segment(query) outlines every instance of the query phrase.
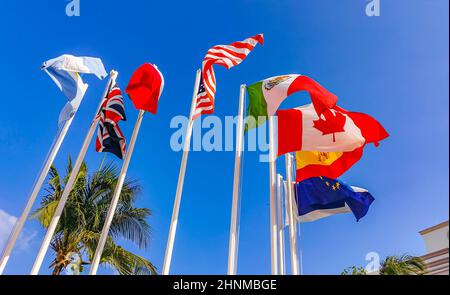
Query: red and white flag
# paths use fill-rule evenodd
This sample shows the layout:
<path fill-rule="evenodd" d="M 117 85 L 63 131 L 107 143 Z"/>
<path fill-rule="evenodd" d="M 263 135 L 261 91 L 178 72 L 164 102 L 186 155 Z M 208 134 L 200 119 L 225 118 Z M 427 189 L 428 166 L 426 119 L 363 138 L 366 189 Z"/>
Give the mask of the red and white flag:
<path fill-rule="evenodd" d="M 332 109 L 326 110 L 319 116 L 316 112 L 312 103 L 298 108 L 277 111 L 278 123 L 278 156 L 291 152 L 304 151 L 327 152 L 349 152 L 359 148 L 369 143 L 375 144 L 389 136 L 381 124 L 369 115 L 361 113 L 347 111 L 337 106 Z"/>
<path fill-rule="evenodd" d="M 125 91 L 127 92 L 137 110 L 142 110 L 156 114 L 159 99 L 162 93 L 164 86 L 164 78 L 162 74 L 154 64 L 147 63 L 140 66 L 133 74 Z"/>
<path fill-rule="evenodd" d="M 228 69 L 241 63 L 258 43 L 262 45 L 264 41 L 263 34 L 258 34 L 258 35 L 248 38 L 242 41 L 235 42 L 228 45 L 217 45 L 209 49 L 202 64 L 202 74 L 193 117 L 194 120 L 202 114 L 212 114 L 214 111 L 214 102 L 216 90 L 216 81 L 213 66 L 214 64 L 221 65 Z"/>

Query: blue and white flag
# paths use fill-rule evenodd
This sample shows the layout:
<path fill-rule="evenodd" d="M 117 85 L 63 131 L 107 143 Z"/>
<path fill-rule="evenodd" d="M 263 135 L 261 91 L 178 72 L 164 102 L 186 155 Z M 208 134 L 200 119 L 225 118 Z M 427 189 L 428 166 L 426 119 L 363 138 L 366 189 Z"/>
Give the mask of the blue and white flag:
<path fill-rule="evenodd" d="M 301 222 L 309 222 L 313 221 L 336 214 L 352 212 L 358 221 L 367 214 L 370 206 L 374 199 L 372 195 L 367 190 L 360 188 L 347 185 L 341 181 L 324 177 L 317 177 L 307 179 L 295 185 L 297 211 L 298 213 L 298 220 Z"/>
<path fill-rule="evenodd" d="M 68 101 L 60 113 L 58 121 L 59 127 L 74 115 L 78 108 L 88 87 L 88 84 L 83 83 L 80 74 L 94 74 L 100 79 L 106 78 L 107 74 L 101 60 L 102 59 L 89 57 L 78 57 L 66 54 L 44 62 L 41 68 L 43 70 L 49 75 L 58 87 L 64 94 Z"/>

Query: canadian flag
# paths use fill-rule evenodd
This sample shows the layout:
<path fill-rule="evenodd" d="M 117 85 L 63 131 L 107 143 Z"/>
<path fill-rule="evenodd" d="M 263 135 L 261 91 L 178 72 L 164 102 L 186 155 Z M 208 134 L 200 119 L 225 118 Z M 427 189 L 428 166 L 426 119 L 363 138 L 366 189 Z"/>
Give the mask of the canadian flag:
<path fill-rule="evenodd" d="M 359 148 L 369 143 L 373 143 L 378 147 L 378 142 L 389 136 L 381 124 L 369 115 L 361 113 L 347 111 L 337 106 L 331 109 L 327 109 L 318 116 L 312 104 L 308 104 L 297 108 L 277 111 L 278 123 L 278 156 L 291 152 L 302 151 L 333 152 L 349 152 Z"/>

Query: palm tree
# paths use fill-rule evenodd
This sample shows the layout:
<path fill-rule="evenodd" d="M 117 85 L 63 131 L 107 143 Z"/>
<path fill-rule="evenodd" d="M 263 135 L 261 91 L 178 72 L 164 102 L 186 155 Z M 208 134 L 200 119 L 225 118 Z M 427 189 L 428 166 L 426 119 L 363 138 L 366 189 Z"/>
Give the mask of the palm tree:
<path fill-rule="evenodd" d="M 396 256 L 389 256 L 382 262 L 381 267 L 379 271 L 381 275 L 421 275 L 426 273 L 426 267 L 422 259 L 418 257 L 414 257 L 409 255 L 403 255 L 398 257 Z"/>
<path fill-rule="evenodd" d="M 51 243 L 51 247 L 55 254 L 54 259 L 50 266 L 53 270 L 53 275 L 58 275 L 70 265 L 74 254 L 80 258 L 79 271 L 83 272 L 83 266 L 90 264 L 96 248 L 118 178 L 117 168 L 111 163 L 106 164 L 95 173 L 89 177 L 87 165 L 83 163 L 71 192 Z M 117 239 L 129 240 L 141 249 L 146 249 L 149 243 L 151 229 L 146 220 L 152 212 L 147 208 L 138 208 L 133 205 L 141 189 L 136 181 L 126 180 L 123 187 L 117 209 L 112 222 L 109 234 L 101 259 L 100 263 L 109 266 L 122 275 L 135 274 L 156 274 L 156 269 L 151 263 L 142 257 L 128 251 L 116 244 Z M 56 168 L 52 166 L 49 175 L 47 193 L 42 199 L 40 208 L 35 211 L 33 215 L 41 224 L 44 228 L 48 227 L 59 200 L 72 170 L 72 163 L 70 157 L 65 176 L 62 180 Z M 82 260 L 87 257 L 87 261 Z"/>
<path fill-rule="evenodd" d="M 380 268 L 378 272 L 381 275 L 422 275 L 426 273 L 426 266 L 423 261 L 420 257 L 415 257 L 408 255 L 404 255 L 400 256 L 387 256 L 385 260 L 381 263 Z M 353 266 L 345 269 L 340 275 L 366 275 L 369 273 L 362 267 Z"/>

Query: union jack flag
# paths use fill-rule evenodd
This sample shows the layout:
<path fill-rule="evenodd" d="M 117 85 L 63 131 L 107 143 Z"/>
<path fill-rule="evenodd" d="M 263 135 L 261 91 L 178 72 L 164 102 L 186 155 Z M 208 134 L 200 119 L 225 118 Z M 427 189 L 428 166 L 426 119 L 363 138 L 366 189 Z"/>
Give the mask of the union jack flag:
<path fill-rule="evenodd" d="M 228 69 L 241 63 L 258 43 L 262 45 L 264 41 L 263 34 L 261 34 L 227 45 L 217 45 L 209 49 L 202 63 L 202 74 L 196 100 L 196 104 L 193 116 L 193 120 L 197 118 L 202 114 L 212 114 L 214 111 L 214 101 L 216 90 L 216 81 L 213 66 L 214 64 L 221 65 Z"/>
<path fill-rule="evenodd" d="M 122 92 L 116 83 L 110 89 L 103 103 L 100 111 L 98 115 L 99 121 L 99 125 L 96 142 L 96 152 L 108 152 L 114 154 L 121 159 L 122 159 L 125 153 L 126 145 L 126 141 L 124 136 L 118 125 L 119 120 L 126 121 Z"/>

